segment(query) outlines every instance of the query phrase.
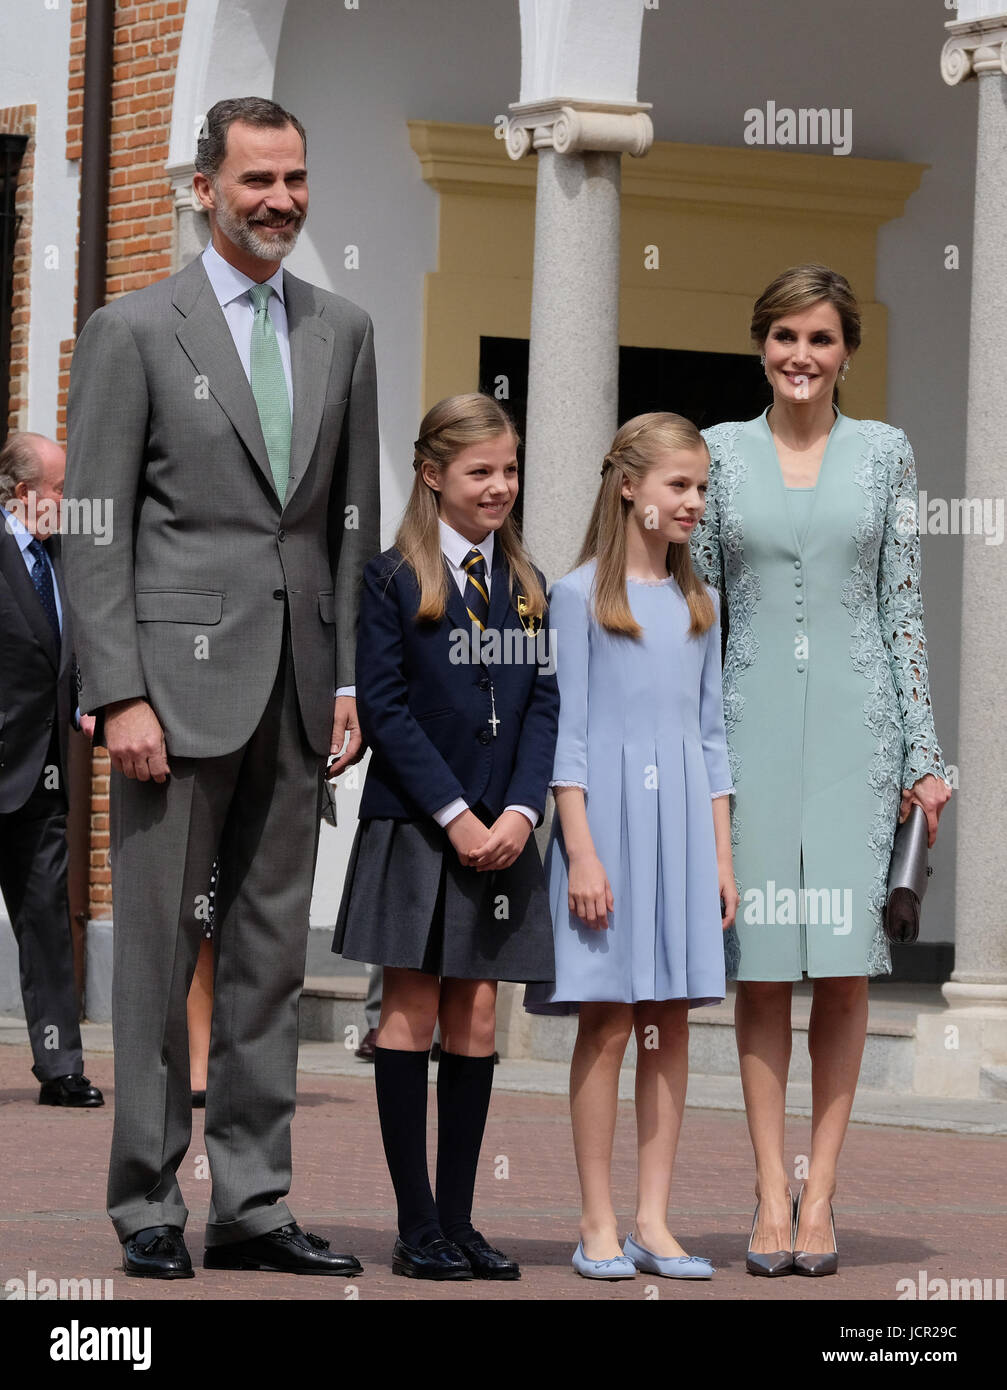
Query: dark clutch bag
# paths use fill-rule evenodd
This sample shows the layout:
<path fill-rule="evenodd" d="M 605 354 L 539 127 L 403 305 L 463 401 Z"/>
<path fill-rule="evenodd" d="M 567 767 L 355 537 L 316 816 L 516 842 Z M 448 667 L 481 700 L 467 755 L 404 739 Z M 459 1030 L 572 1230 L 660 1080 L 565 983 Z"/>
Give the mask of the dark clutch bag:
<path fill-rule="evenodd" d="M 335 784 L 327 779 L 323 769 L 322 779 L 321 819 L 333 827 L 337 826 L 336 789 Z"/>
<path fill-rule="evenodd" d="M 921 807 L 914 803 L 906 820 L 896 828 L 888 877 L 884 921 L 887 938 L 894 943 L 911 943 L 918 939 L 921 905 L 932 870 L 928 862 L 928 831 L 926 815 Z"/>

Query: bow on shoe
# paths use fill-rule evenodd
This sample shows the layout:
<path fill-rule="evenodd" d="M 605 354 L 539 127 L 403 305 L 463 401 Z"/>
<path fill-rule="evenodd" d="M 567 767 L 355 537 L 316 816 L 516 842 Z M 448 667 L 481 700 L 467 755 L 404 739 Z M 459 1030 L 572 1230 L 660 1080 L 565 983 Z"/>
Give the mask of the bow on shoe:
<path fill-rule="evenodd" d="M 310 1232 L 302 1231 L 296 1223 L 291 1223 L 276 1230 L 273 1234 L 291 1243 L 300 1240 L 307 1242 L 316 1249 L 329 1249 L 329 1241 L 317 1236 Z"/>
<path fill-rule="evenodd" d="M 147 1242 L 137 1246 L 139 1252 L 145 1256 L 162 1255 L 170 1256 L 176 1253 L 175 1245 L 172 1236 L 163 1232 L 155 1236 Z"/>

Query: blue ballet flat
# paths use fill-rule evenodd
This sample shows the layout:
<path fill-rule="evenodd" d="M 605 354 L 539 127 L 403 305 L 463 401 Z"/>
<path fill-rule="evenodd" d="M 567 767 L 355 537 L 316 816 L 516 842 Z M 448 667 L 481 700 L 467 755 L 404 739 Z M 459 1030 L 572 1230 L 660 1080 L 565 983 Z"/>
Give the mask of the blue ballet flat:
<path fill-rule="evenodd" d="M 582 1241 L 580 1242 L 572 1258 L 572 1264 L 577 1273 L 584 1277 L 602 1280 L 616 1280 L 635 1277 L 637 1268 L 633 1260 L 624 1255 L 600 1261 L 588 1259 L 584 1253 Z"/>
<path fill-rule="evenodd" d="M 659 1257 L 638 1244 L 631 1235 L 626 1238 L 624 1246 L 624 1254 L 640 1271 L 672 1278 L 689 1279 L 710 1279 L 716 1271 L 710 1260 L 698 1256 Z"/>

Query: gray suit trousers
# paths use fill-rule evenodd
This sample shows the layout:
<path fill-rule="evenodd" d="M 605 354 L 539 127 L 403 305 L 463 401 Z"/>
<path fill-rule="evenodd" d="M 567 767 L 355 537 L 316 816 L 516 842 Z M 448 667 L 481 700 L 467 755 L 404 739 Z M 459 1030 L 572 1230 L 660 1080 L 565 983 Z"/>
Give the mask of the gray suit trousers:
<path fill-rule="evenodd" d="M 246 744 L 226 756 L 196 759 L 168 757 L 172 775 L 165 784 L 143 783 L 112 772 L 110 810 L 114 927 L 113 1023 L 115 1059 L 115 1116 L 108 1184 L 108 1210 L 121 1241 L 144 1227 L 167 1224 L 184 1227 L 188 1214 L 176 1175 L 191 1141 L 191 1113 L 186 1001 L 205 924 L 207 884 L 217 849 L 222 863 L 216 893 L 214 998 L 205 1115 L 206 1148 L 212 1186 L 206 1245 L 228 1244 L 265 1233 L 293 1220 L 284 1200 L 291 1180 L 290 1127 L 296 1100 L 297 1012 L 303 977 L 320 808 L 321 760 L 308 744 L 298 710 L 287 620 L 274 685 L 262 717 Z"/>

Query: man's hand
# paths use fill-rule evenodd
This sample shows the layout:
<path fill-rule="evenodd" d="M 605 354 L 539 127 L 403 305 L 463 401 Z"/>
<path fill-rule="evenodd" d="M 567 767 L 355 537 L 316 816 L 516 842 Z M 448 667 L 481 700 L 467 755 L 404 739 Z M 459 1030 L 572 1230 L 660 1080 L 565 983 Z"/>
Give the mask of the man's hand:
<path fill-rule="evenodd" d="M 165 782 L 170 773 L 163 730 L 152 708 L 146 700 L 138 698 L 114 703 L 106 707 L 104 724 L 105 742 L 113 766 L 126 777 L 144 781 Z"/>
<path fill-rule="evenodd" d="M 356 700 L 352 697 L 343 695 L 335 697 L 332 730 L 330 745 L 330 755 L 335 759 L 326 770 L 326 779 L 332 780 L 347 767 L 359 761 L 365 751 L 357 715 Z M 346 743 L 347 732 L 350 738 Z M 344 741 L 347 747 L 343 752 Z"/>
<path fill-rule="evenodd" d="M 93 742 L 96 720 L 95 716 L 85 714 L 81 715 L 79 724 L 80 732 L 89 740 Z"/>

